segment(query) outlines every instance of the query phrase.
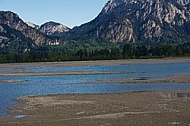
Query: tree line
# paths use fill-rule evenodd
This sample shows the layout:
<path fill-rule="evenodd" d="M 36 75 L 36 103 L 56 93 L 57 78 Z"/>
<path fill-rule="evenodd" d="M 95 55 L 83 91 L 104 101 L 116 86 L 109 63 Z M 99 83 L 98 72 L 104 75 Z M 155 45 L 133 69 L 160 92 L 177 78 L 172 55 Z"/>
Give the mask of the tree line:
<path fill-rule="evenodd" d="M 60 51 L 59 49 L 57 50 L 52 51 L 46 50 L 39 50 L 41 49 L 35 50 L 31 50 L 30 52 L 24 53 L 0 53 L 0 63 L 14 63 L 35 62 L 45 62 L 66 61 L 73 61 L 94 60 L 107 60 L 124 59 L 128 59 L 149 58 L 154 58 L 173 57 L 190 56 L 190 43 L 186 43 L 186 44 L 176 46 L 172 45 L 154 46 L 147 46 L 143 45 L 133 46 L 129 44 L 125 44 L 122 49 L 121 49 L 117 47 L 110 49 L 106 48 L 102 49 L 89 50 L 85 48 L 79 50 L 75 52 L 71 51 L 67 52 Z"/>
<path fill-rule="evenodd" d="M 154 58 L 158 57 L 156 58 L 167 57 L 176 57 L 189 56 L 190 54 L 190 44 L 186 44 L 178 46 L 171 45 L 155 46 L 151 46 L 151 47 L 143 45 L 141 46 L 131 46 L 130 44 L 126 44 L 125 46 L 124 44 L 123 52 L 124 58 Z"/>

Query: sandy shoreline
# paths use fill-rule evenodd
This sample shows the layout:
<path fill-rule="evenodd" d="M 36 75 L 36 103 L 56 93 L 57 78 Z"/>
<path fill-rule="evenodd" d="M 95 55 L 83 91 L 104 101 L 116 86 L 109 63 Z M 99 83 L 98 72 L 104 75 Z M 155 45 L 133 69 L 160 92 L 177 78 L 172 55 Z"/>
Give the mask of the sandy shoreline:
<path fill-rule="evenodd" d="M 185 58 L 184 58 L 178 57 L 180 58 L 171 58 L 155 59 L 134 59 L 118 60 L 105 60 L 89 61 L 74 61 L 58 62 L 44 62 L 28 63 L 12 63 L 4 64 L 0 64 L 0 67 L 4 67 L 17 66 L 63 66 L 67 67 L 72 66 L 84 66 L 101 65 L 112 65 L 125 64 L 144 63 L 164 63 L 181 62 L 190 62 L 190 58 L 189 57 Z"/>
<path fill-rule="evenodd" d="M 124 126 L 128 125 L 133 126 L 169 126 L 174 124 L 185 125 L 190 125 L 190 113 L 189 109 L 190 105 L 190 91 L 171 91 L 167 92 L 134 92 L 130 93 L 110 94 L 86 94 L 64 95 L 31 96 L 24 97 L 17 99 L 20 103 L 24 103 L 19 106 L 15 106 L 8 111 L 13 115 L 18 117 L 19 114 L 21 118 L 17 119 L 11 118 L 6 118 L 4 117 L 0 118 L 0 125 L 7 126 L 60 126 L 64 125 L 71 126 L 81 126 L 92 125 L 90 126 L 105 125 L 112 126 L 119 125 Z M 25 117 L 22 115 L 28 115 Z"/>

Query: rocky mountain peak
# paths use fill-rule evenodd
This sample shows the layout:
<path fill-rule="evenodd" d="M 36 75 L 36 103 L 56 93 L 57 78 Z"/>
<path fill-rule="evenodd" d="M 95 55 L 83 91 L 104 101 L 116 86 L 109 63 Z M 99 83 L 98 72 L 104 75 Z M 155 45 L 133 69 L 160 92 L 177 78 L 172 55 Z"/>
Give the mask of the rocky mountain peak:
<path fill-rule="evenodd" d="M 40 26 L 30 22 L 25 22 L 27 25 L 37 30 L 41 27 Z"/>
<path fill-rule="evenodd" d="M 107 13 L 111 11 L 115 11 L 113 10 L 119 6 L 127 4 L 132 4 L 132 3 L 136 4 L 140 1 L 138 0 L 109 0 L 102 10 L 102 13 Z"/>
<path fill-rule="evenodd" d="M 71 29 L 59 23 L 53 22 L 51 21 L 46 23 L 42 25 L 41 24 L 40 31 L 48 35 L 56 35 L 60 33 L 62 33 L 67 32 Z"/>
<path fill-rule="evenodd" d="M 20 19 L 18 15 L 9 11 L 0 11 L 0 24 L 5 24 L 9 26 L 10 27 L 15 27 L 16 29 L 20 27 L 22 24 L 22 27 L 26 27 L 26 24 Z"/>
<path fill-rule="evenodd" d="M 190 33 L 188 29 L 190 29 L 190 0 L 109 0 L 100 13 L 97 18 L 90 22 L 81 26 L 71 31 L 75 34 L 78 30 L 80 32 L 76 33 L 83 37 L 82 33 L 83 34 L 87 34 L 95 37 L 99 39 L 103 39 L 104 41 L 108 41 L 116 43 L 126 41 L 135 42 L 151 40 L 161 41 L 161 38 L 171 38 L 175 41 L 174 37 L 179 38 L 183 41 L 187 41 L 190 37 Z"/>
<path fill-rule="evenodd" d="M 32 28 L 25 23 L 18 15 L 12 12 L 8 11 L 0 11 L 0 24 L 1 28 L 0 29 L 4 32 L 2 35 L 1 43 L 11 43 L 9 42 L 10 40 L 10 36 L 12 36 L 12 40 L 11 41 L 15 41 L 18 42 L 23 41 L 28 42 L 28 45 L 33 46 L 37 46 L 44 45 L 50 43 L 54 43 L 55 41 L 53 37 L 53 39 L 44 34 L 33 28 Z M 8 32 L 6 33 L 8 34 L 4 34 L 4 33 Z M 4 39 L 5 38 L 7 39 Z"/>

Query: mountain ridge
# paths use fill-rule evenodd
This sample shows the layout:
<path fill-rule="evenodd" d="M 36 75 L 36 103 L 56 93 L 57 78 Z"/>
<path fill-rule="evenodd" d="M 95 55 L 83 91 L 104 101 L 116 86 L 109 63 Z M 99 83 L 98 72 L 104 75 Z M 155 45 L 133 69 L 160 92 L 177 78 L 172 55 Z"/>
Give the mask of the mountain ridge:
<path fill-rule="evenodd" d="M 44 33 L 48 35 L 56 36 L 60 36 L 61 33 L 65 33 L 69 31 L 71 29 L 66 26 L 56 22 L 50 21 L 48 22 L 47 22 L 41 25 L 39 29 L 42 33 Z"/>
<path fill-rule="evenodd" d="M 23 21 L 18 15 L 10 11 L 0 11 L 0 47 L 3 48 L 9 48 L 7 47 L 13 48 L 13 51 L 14 50 L 21 50 L 16 52 L 25 52 L 25 50 L 29 50 L 34 47 L 38 46 L 49 45 L 54 45 L 56 42 L 56 44 L 64 42 L 58 37 L 55 37 L 49 36 L 44 33 L 41 32 L 34 27 L 28 26 L 28 24 Z M 34 26 L 36 26 L 33 24 L 29 24 Z M 17 48 L 22 48 L 23 49 L 20 49 Z M 15 48 L 16 48 L 18 49 L 14 49 Z"/>
<path fill-rule="evenodd" d="M 52 45 L 63 45 L 71 43 L 75 40 L 77 45 L 83 42 L 90 44 L 91 41 L 106 44 L 124 44 L 129 43 L 149 45 L 179 44 L 184 43 L 190 43 L 190 0 L 109 0 L 105 5 L 102 10 L 96 18 L 89 22 L 73 28 L 71 29 L 59 23 L 53 22 L 47 22 L 39 26 L 29 22 L 25 23 L 18 15 L 12 12 L 8 11 L 0 11 L 0 47 L 6 47 L 11 46 L 19 48 L 20 44 L 18 43 L 23 43 L 24 47 L 23 50 L 37 46 Z M 17 45 L 11 44 L 13 43 Z"/>
<path fill-rule="evenodd" d="M 18 15 L 12 12 L 8 11 L 4 12 L 6 11 L 1 11 L 0 14 L 1 15 L 0 18 L 0 22 L 1 26 L 3 24 L 9 26 L 9 27 L 19 31 L 23 33 L 22 34 L 26 37 L 29 38 L 35 42 L 32 44 L 38 45 L 42 45 L 53 41 L 44 34 L 33 28 L 28 26 Z"/>
<path fill-rule="evenodd" d="M 70 35 L 72 39 L 82 36 L 88 36 L 103 40 L 104 41 L 109 41 L 114 43 L 123 42 L 140 42 L 152 40 L 158 41 L 164 41 L 165 38 L 169 38 L 175 35 L 175 38 L 173 38 L 169 41 L 175 41 L 176 38 L 180 38 L 180 40 L 185 42 L 189 42 L 190 35 L 189 33 L 190 25 L 189 27 L 190 21 L 190 4 L 189 0 L 155 0 L 157 1 L 149 0 L 110 0 L 104 7 L 100 13 L 95 19 L 88 23 L 82 25 L 71 30 Z"/>

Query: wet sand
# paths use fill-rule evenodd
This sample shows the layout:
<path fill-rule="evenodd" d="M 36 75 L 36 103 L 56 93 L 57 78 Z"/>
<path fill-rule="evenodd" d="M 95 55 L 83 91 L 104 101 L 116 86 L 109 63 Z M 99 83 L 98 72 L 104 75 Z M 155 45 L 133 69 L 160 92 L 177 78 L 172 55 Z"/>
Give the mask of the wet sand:
<path fill-rule="evenodd" d="M 24 97 L 16 99 L 22 104 L 19 106 L 12 107 L 9 111 L 12 115 L 24 118 L 16 118 L 18 119 L 1 117 L 0 120 L 0 125 L 5 126 L 70 126 L 117 126 L 115 125 L 124 126 L 170 126 L 175 125 L 186 126 L 190 125 L 190 91 L 172 91 L 168 92 L 134 92 L 130 93 L 110 94 L 96 94 L 92 95 L 88 94 L 62 95 L 33 96 Z"/>

